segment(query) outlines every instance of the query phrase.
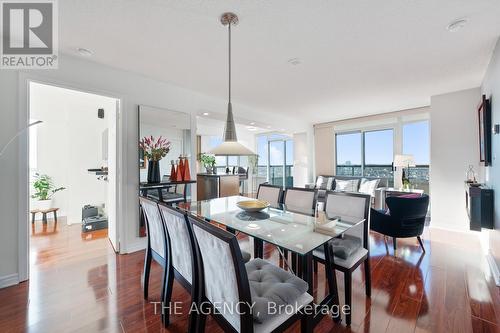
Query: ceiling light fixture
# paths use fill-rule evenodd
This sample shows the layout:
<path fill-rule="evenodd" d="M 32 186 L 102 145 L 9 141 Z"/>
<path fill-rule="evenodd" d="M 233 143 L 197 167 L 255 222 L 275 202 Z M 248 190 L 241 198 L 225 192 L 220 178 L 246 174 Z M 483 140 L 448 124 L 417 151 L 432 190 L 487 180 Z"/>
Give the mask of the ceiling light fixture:
<path fill-rule="evenodd" d="M 77 51 L 80 55 L 88 57 L 93 55 L 93 52 L 91 50 L 84 48 L 77 48 Z"/>
<path fill-rule="evenodd" d="M 250 124 L 251 126 L 255 125 L 255 122 L 251 122 Z"/>
<path fill-rule="evenodd" d="M 235 124 L 232 110 L 231 97 L 231 26 L 237 24 L 239 20 L 236 14 L 230 12 L 226 12 L 220 16 L 220 21 L 224 26 L 228 26 L 228 69 L 229 67 L 228 76 L 229 80 L 227 117 L 223 137 L 223 143 L 208 152 L 218 156 L 244 156 L 255 155 L 255 153 L 238 142 L 237 137 Z"/>
<path fill-rule="evenodd" d="M 452 21 L 449 25 L 445 28 L 450 32 L 456 32 L 460 30 L 465 27 L 465 26 L 468 22 L 468 19 L 466 18 L 463 18 Z"/>
<path fill-rule="evenodd" d="M 292 58 L 288 60 L 288 63 L 295 66 L 301 64 L 301 62 L 299 58 Z"/>
<path fill-rule="evenodd" d="M 203 112 L 203 116 L 207 116 L 210 114 L 207 112 Z"/>

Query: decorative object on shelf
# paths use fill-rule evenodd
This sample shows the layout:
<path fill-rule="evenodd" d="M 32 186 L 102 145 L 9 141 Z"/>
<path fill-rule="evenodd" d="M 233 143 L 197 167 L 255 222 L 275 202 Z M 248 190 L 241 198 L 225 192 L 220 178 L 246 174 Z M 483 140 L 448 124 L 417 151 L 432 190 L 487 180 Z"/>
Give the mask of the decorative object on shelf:
<path fill-rule="evenodd" d="M 37 199 L 35 208 L 39 210 L 47 210 L 51 208 L 52 204 L 52 199 L 55 193 L 67 189 L 63 187 L 56 187 L 53 182 L 50 176 L 42 174 L 36 173 L 34 177 L 35 179 L 33 186 L 35 191 L 33 195 L 31 196 L 33 199 Z"/>
<path fill-rule="evenodd" d="M 190 173 L 189 160 L 188 156 L 185 156 L 184 169 L 184 179 L 182 180 L 186 181 L 191 180 Z"/>
<path fill-rule="evenodd" d="M 213 174 L 216 162 L 215 156 L 203 153 L 200 156 L 200 161 L 205 169 L 207 174 Z"/>
<path fill-rule="evenodd" d="M 176 181 L 177 179 L 177 174 L 175 162 L 174 160 L 171 160 L 171 165 L 170 180 L 172 181 Z"/>
<path fill-rule="evenodd" d="M 227 117 L 223 136 L 224 142 L 210 151 L 209 153 L 219 156 L 242 156 L 255 155 L 255 153 L 238 142 L 237 137 L 235 124 L 233 116 L 231 100 L 231 26 L 238 24 L 239 20 L 236 14 L 229 12 L 227 12 L 221 15 L 220 20 L 223 25 L 228 27 L 228 69 L 229 67 L 228 76 L 229 80 L 228 91 L 228 104 Z"/>
<path fill-rule="evenodd" d="M 181 154 L 179 157 L 178 175 L 179 176 L 178 179 L 180 181 L 184 181 L 185 174 L 183 173 L 185 172 L 184 165 L 184 158 Z"/>
<path fill-rule="evenodd" d="M 404 155 L 400 154 L 402 155 L 395 155 L 394 162 L 394 167 L 401 167 L 402 169 L 402 185 L 403 189 L 410 189 L 411 185 L 411 183 L 409 177 L 409 168 L 412 167 L 416 167 L 413 155 Z"/>
<path fill-rule="evenodd" d="M 155 140 L 153 136 L 145 137 L 139 142 L 139 146 L 144 152 L 144 157 L 148 159 L 148 183 L 159 183 L 161 179 L 159 161 L 167 155 L 170 150 L 171 143 L 166 139 L 162 138 L 162 136 Z"/>
<path fill-rule="evenodd" d="M 492 128 L 492 132 L 494 135 L 498 135 L 500 132 L 500 124 L 494 124 Z"/>
<path fill-rule="evenodd" d="M 466 173 L 466 182 L 469 183 L 475 183 L 477 182 L 476 177 L 476 173 L 475 173 L 473 165 L 469 165 L 468 169 Z"/>

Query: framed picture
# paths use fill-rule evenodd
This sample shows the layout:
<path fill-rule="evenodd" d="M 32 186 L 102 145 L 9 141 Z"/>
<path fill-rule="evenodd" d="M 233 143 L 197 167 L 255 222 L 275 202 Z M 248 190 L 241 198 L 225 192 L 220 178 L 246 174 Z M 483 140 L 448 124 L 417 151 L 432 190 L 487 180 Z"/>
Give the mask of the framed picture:
<path fill-rule="evenodd" d="M 478 109 L 479 133 L 479 144 L 480 158 L 480 162 L 483 162 L 485 166 L 491 165 L 491 112 L 489 100 L 483 94 L 482 102 Z"/>

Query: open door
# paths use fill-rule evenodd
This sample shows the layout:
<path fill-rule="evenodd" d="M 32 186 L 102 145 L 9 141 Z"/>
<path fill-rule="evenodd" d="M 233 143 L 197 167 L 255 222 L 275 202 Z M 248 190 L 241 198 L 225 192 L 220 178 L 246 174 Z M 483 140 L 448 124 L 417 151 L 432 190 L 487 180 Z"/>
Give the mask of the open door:
<path fill-rule="evenodd" d="M 116 100 L 116 109 L 114 110 L 114 114 L 110 115 L 109 125 L 107 133 L 107 140 L 103 139 L 103 145 L 107 144 L 108 177 L 108 194 L 107 198 L 108 228 L 108 235 L 110 242 L 114 248 L 115 252 L 119 252 L 119 243 L 117 219 L 117 206 L 118 184 L 117 165 L 118 153 L 117 127 L 119 110 L 119 100 Z M 102 137 L 106 136 L 104 133 Z"/>

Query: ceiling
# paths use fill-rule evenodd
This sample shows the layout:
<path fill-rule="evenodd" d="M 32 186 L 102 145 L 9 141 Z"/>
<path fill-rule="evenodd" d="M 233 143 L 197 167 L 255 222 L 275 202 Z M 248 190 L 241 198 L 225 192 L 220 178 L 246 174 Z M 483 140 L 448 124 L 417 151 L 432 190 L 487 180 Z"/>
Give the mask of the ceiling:
<path fill-rule="evenodd" d="M 500 2 L 496 0 L 291 0 L 214 1 L 192 0 L 175 1 L 171 0 L 66 0 L 59 2 L 60 48 L 62 52 L 76 55 L 76 48 L 83 47 L 94 51 L 89 60 L 153 77 L 220 98 L 227 98 L 227 30 L 219 22 L 219 15 L 227 10 L 239 14 L 240 23 L 233 31 L 233 101 L 261 110 L 287 115 L 312 123 L 428 105 L 432 95 L 480 86 L 500 29 Z M 450 32 L 445 28 L 452 20 L 468 17 L 468 24 L 458 32 Z M 298 57 L 300 64 L 294 66 L 288 61 Z"/>

